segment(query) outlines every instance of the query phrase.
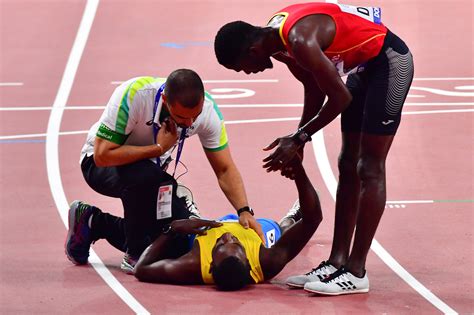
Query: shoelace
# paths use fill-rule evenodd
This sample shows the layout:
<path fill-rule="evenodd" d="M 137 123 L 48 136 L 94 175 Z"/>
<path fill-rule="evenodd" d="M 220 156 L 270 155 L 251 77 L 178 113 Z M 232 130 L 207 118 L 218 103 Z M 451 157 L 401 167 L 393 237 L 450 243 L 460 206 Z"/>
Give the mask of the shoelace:
<path fill-rule="evenodd" d="M 329 264 L 325 261 L 322 261 L 319 266 L 315 268 L 313 268 L 310 272 L 306 273 L 307 276 L 319 273 L 325 275 L 330 273 L 328 269 L 327 271 L 325 270 L 329 268 L 328 267 Z M 323 271 L 324 269 L 324 273 Z"/>
<path fill-rule="evenodd" d="M 331 283 L 338 282 L 338 280 L 339 278 L 344 279 L 346 279 L 342 281 L 348 281 L 347 275 L 348 271 L 343 268 L 345 267 L 342 267 L 340 268 L 328 277 L 326 279 L 322 280 L 322 282 Z"/>

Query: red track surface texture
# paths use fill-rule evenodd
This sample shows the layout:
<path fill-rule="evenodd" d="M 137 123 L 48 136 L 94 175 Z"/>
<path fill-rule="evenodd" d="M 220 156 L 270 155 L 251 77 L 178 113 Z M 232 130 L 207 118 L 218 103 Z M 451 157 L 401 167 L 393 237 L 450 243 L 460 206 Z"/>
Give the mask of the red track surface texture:
<path fill-rule="evenodd" d="M 0 314 L 62 313 L 83 314 L 104 313 L 127 314 L 134 311 L 177 314 L 231 313 L 244 314 L 390 313 L 394 314 L 437 313 L 441 311 L 406 283 L 373 252 L 369 254 L 367 268 L 371 282 L 369 294 L 338 297 L 315 297 L 298 290 L 290 290 L 283 284 L 287 276 L 308 271 L 328 256 L 332 237 L 334 202 L 319 169 L 311 146 L 307 147 L 305 165 L 314 184 L 321 194 L 325 218 L 320 228 L 302 253 L 271 283 L 252 287 L 237 293 L 218 293 L 211 287 L 144 284 L 118 270 L 121 254 L 102 241 L 92 247 L 113 275 L 137 304 L 129 305 L 112 290 L 91 266 L 75 267 L 67 259 L 62 251 L 66 231 L 52 194 L 63 195 L 69 202 L 75 199 L 86 200 L 107 211 L 122 215 L 120 201 L 97 195 L 84 183 L 78 163 L 80 149 L 85 139 L 85 133 L 59 136 L 59 177 L 47 171 L 46 133 L 51 111 L 87 1 L 0 0 L 0 218 Z M 388 159 L 388 196 L 390 200 L 376 236 L 377 241 L 414 277 L 450 309 L 463 314 L 473 312 L 473 144 L 473 54 L 472 1 L 353 1 L 349 4 L 382 6 L 384 23 L 409 44 L 415 58 L 416 78 L 404 109 L 405 115 Z M 90 106 L 103 106 L 116 85 L 110 83 L 141 75 L 165 76 L 174 69 L 184 67 L 195 69 L 206 80 L 274 80 L 256 82 L 206 83 L 206 89 L 215 95 L 241 93 L 237 91 L 222 93 L 219 88 L 245 89 L 256 93 L 247 97 L 217 98 L 219 105 L 244 104 L 302 104 L 302 89 L 285 68 L 277 64 L 273 70 L 250 77 L 223 69 L 215 60 L 212 43 L 216 31 L 225 22 L 240 19 L 262 25 L 271 14 L 291 1 L 161 1 L 101 0 L 60 122 L 60 132 L 85 131 L 98 119 L 101 111 Z M 295 199 L 296 193 L 292 183 L 274 174 L 266 174 L 260 165 L 264 154 L 261 149 L 276 137 L 292 132 L 298 121 L 232 123 L 241 120 L 300 117 L 301 107 L 266 107 L 232 108 L 222 106 L 234 158 L 242 173 L 251 204 L 260 216 L 279 219 Z M 191 139 L 183 152 L 183 161 L 191 171 L 181 179 L 192 189 L 202 213 L 211 218 L 232 210 L 219 188 L 197 139 Z M 323 131 L 330 166 L 329 174 L 337 174 L 336 162 L 340 141 L 339 123 L 337 119 Z M 54 177 L 60 185 L 49 187 Z M 16 85 L 6 82 L 23 82 Z"/>

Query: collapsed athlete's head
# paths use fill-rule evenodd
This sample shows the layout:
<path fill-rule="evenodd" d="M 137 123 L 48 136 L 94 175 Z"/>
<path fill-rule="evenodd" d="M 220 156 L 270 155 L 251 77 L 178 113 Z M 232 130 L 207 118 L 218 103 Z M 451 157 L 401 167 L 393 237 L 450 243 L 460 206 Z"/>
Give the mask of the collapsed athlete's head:
<path fill-rule="evenodd" d="M 204 100 L 204 87 L 201 79 L 196 72 L 188 69 L 179 69 L 174 71 L 168 76 L 163 96 L 163 101 L 166 105 L 171 117 L 179 127 L 190 127 L 202 111 Z"/>
<path fill-rule="evenodd" d="M 225 291 L 239 290 L 249 283 L 250 277 L 250 266 L 244 247 L 236 237 L 231 233 L 227 232 L 217 239 L 212 251 L 211 273 L 218 289 Z"/>
<path fill-rule="evenodd" d="M 225 67 L 237 71 L 243 71 L 248 74 L 260 72 L 273 67 L 270 57 L 272 52 L 267 40 L 272 32 L 272 28 L 266 27 L 267 28 L 257 27 L 242 21 L 234 21 L 223 26 L 216 35 L 214 43 L 215 53 L 219 63 Z"/>

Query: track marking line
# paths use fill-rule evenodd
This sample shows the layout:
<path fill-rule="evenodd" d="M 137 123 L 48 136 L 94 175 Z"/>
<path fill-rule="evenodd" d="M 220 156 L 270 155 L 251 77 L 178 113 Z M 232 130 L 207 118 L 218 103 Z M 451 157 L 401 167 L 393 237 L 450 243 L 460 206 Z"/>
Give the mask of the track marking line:
<path fill-rule="evenodd" d="M 239 120 L 229 121 L 225 121 L 226 125 L 238 124 L 247 123 L 261 123 L 274 122 L 295 121 L 299 121 L 301 117 L 288 117 L 284 118 L 279 118 L 259 119 Z M 428 114 L 451 113 L 463 113 L 474 112 L 474 109 L 457 109 L 453 110 L 444 110 L 424 111 L 406 112 L 402 112 L 402 115 L 409 115 Z M 31 138 L 44 137 L 48 134 L 45 133 L 40 133 L 36 134 L 28 134 L 16 135 L 0 136 L 0 140 L 15 139 Z M 82 130 L 80 131 L 68 131 L 58 132 L 58 135 L 68 135 L 87 134 L 89 130 Z"/>
<path fill-rule="evenodd" d="M 415 78 L 412 80 L 417 81 L 469 81 L 474 80 L 474 77 L 426 77 L 424 78 Z"/>
<path fill-rule="evenodd" d="M 203 83 L 276 83 L 280 81 L 276 79 L 250 79 L 248 80 L 203 80 Z M 110 84 L 115 85 L 119 85 L 126 81 L 111 81 Z"/>
<path fill-rule="evenodd" d="M 0 87 L 5 87 L 18 86 L 22 86 L 25 84 L 22 82 L 0 82 Z"/>
<path fill-rule="evenodd" d="M 219 109 L 228 108 L 284 108 L 303 107 L 303 103 L 290 103 L 286 104 L 226 104 L 218 105 Z M 449 102 L 441 103 L 436 102 L 432 103 L 405 103 L 405 106 L 469 106 L 474 106 L 474 102 Z M 19 106 L 17 107 L 0 107 L 0 111 L 41 111 L 50 110 L 54 107 L 48 106 L 29 106 L 25 107 Z M 56 107 L 67 111 L 72 110 L 102 110 L 106 107 L 102 105 L 96 106 L 91 106 L 85 105 L 83 106 L 78 106 Z"/>
<path fill-rule="evenodd" d="M 62 184 L 59 164 L 58 147 L 58 137 L 62 115 L 70 93 L 82 54 L 84 50 L 93 21 L 99 4 L 99 0 L 88 0 L 86 4 L 77 34 L 66 65 L 56 97 L 54 101 L 48 123 L 46 138 L 46 162 L 48 178 L 52 195 L 61 218 L 65 226 L 68 227 L 67 218 L 68 204 Z M 89 260 L 94 269 L 113 291 L 137 314 L 150 314 L 123 286 L 111 273 L 106 267 L 94 251 L 91 248 Z"/>

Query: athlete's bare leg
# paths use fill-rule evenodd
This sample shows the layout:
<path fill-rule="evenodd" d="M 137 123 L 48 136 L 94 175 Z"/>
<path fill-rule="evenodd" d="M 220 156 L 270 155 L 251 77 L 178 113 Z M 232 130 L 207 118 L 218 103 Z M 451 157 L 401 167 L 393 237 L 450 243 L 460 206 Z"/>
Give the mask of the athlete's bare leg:
<path fill-rule="evenodd" d="M 363 134 L 361 141 L 360 157 L 357 168 L 358 174 L 360 178 L 360 183 L 359 210 L 357 215 L 356 228 L 354 239 L 354 243 L 349 257 L 345 265 L 346 269 L 356 276 L 363 277 L 365 270 L 365 266 L 367 255 L 385 207 L 386 199 L 386 182 L 385 163 L 388 152 L 393 141 L 394 136 L 382 136 Z"/>
<path fill-rule="evenodd" d="M 337 268 L 345 264 L 349 256 L 350 247 L 358 210 L 360 186 L 360 179 L 357 170 L 357 166 L 359 159 L 360 144 L 361 138 L 361 133 L 342 133 L 342 146 L 338 161 L 339 171 L 339 179 L 336 198 L 336 204 L 334 233 L 331 253 L 328 261 Z"/>

